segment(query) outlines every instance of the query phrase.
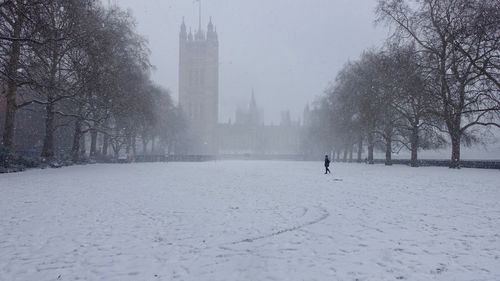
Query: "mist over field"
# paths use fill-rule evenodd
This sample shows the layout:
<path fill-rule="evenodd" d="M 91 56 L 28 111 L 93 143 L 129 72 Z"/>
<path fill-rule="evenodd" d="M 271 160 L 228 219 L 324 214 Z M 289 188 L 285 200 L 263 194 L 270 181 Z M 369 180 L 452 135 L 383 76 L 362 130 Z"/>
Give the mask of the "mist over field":
<path fill-rule="evenodd" d="M 202 23 L 204 29 L 211 16 L 220 37 L 220 107 L 219 120 L 224 123 L 230 118 L 234 120 L 234 115 L 237 108 L 247 106 L 252 88 L 255 89 L 257 102 L 263 110 L 266 123 L 280 123 L 280 111 L 291 110 L 293 119 L 301 118 L 305 104 L 311 102 L 325 90 L 329 81 L 333 80 L 336 74 L 349 59 L 355 59 L 364 49 L 377 46 L 383 42 L 390 30 L 382 26 L 374 27 L 376 0 L 337 1 L 317 0 L 312 6 L 310 2 L 301 0 L 255 1 L 242 0 L 232 1 L 215 0 L 202 2 Z M 137 30 L 149 40 L 152 53 L 152 62 L 157 67 L 153 75 L 154 80 L 174 93 L 178 92 L 178 48 L 177 41 L 180 25 L 184 16 L 186 24 L 194 30 L 198 27 L 198 5 L 192 1 L 151 1 L 117 0 L 117 4 L 132 11 L 137 20 Z"/>

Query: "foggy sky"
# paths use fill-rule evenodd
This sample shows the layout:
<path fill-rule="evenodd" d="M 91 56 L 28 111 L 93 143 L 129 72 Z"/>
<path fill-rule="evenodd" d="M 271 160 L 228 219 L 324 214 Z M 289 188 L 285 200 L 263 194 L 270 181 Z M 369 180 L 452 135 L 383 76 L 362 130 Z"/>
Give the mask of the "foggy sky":
<path fill-rule="evenodd" d="M 234 122 L 234 113 L 237 107 L 246 107 L 253 87 L 255 91 L 257 103 L 264 112 L 264 117 L 267 123 L 279 123 L 281 112 L 289 109 L 294 119 L 301 117 L 305 105 L 321 94 L 343 65 L 350 59 L 356 59 L 364 49 L 380 46 L 389 32 L 383 27 L 375 27 L 373 23 L 376 0 L 202 0 L 202 25 L 205 29 L 210 15 L 219 32 L 220 56 L 220 98 L 219 121 L 226 122 L 231 118 Z M 170 90 L 174 99 L 178 99 L 178 35 L 183 16 L 188 27 L 198 28 L 198 5 L 192 0 L 114 0 L 119 6 L 131 10 L 137 21 L 137 30 L 149 40 L 149 45 L 152 52 L 151 60 L 156 69 L 153 75 L 154 81 Z"/>

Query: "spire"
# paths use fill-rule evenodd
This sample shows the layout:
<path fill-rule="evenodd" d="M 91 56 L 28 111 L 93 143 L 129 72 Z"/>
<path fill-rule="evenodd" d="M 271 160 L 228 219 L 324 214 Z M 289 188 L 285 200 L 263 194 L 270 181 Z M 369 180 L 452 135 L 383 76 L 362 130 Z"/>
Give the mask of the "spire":
<path fill-rule="evenodd" d="M 260 121 L 259 111 L 256 103 L 254 90 L 252 87 L 252 92 L 249 106 L 248 117 L 248 121 L 250 125 L 259 125 Z"/>
<path fill-rule="evenodd" d="M 212 21 L 212 17 L 211 16 L 207 27 L 207 39 L 210 41 L 217 41 L 217 34 L 215 28 L 215 27 Z"/>
<path fill-rule="evenodd" d="M 214 30 L 214 26 L 212 22 L 212 17 L 210 16 L 207 30 L 209 31 L 207 32 L 212 32 Z"/>
<path fill-rule="evenodd" d="M 183 16 L 182 21 L 180 32 L 180 38 L 183 40 L 187 39 L 187 35 L 186 26 L 184 21 L 184 17 Z"/>
<path fill-rule="evenodd" d="M 194 34 L 195 40 L 205 40 L 205 35 L 203 30 L 202 29 L 201 20 L 202 22 L 202 7 L 201 0 L 196 0 L 194 1 L 199 3 L 199 24 L 198 29 Z"/>
<path fill-rule="evenodd" d="M 257 107 L 256 103 L 255 98 L 254 88 L 252 88 L 251 98 L 249 106 L 250 111 L 255 110 Z"/>

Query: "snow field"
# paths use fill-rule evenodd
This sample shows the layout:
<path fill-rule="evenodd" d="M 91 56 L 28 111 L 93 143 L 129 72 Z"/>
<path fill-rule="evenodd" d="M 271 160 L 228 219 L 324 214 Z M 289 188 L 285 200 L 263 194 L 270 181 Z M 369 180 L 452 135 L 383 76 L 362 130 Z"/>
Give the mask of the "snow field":
<path fill-rule="evenodd" d="M 322 162 L 221 161 L 202 163 L 165 163 L 79 166 L 50 170 L 32 170 L 24 173 L 0 175 L 0 280 L 500 280 L 500 171 L 471 169 L 451 170 L 446 168 L 393 166 L 333 163 L 332 175 L 323 175 Z"/>

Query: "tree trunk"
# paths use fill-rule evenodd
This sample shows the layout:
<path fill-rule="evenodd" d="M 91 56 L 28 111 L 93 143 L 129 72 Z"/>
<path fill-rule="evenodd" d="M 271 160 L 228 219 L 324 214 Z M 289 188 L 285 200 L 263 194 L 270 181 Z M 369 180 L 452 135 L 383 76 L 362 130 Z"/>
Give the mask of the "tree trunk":
<path fill-rule="evenodd" d="M 143 155 L 147 155 L 147 147 L 148 141 L 144 138 L 146 137 L 142 137 L 143 151 L 142 150 Z"/>
<path fill-rule="evenodd" d="M 87 154 L 87 141 L 85 139 L 85 134 L 86 133 L 82 134 L 82 138 L 79 140 L 81 140 L 80 145 L 80 158 L 85 157 Z"/>
<path fill-rule="evenodd" d="M 80 159 L 84 158 L 86 155 L 86 144 L 85 133 L 82 133 L 80 140 Z"/>
<path fill-rule="evenodd" d="M 386 139 L 386 143 L 385 160 L 385 165 L 389 166 L 392 165 L 392 140 L 390 137 Z"/>
<path fill-rule="evenodd" d="M 155 137 L 153 137 L 152 140 L 151 150 L 151 154 L 153 154 L 154 156 L 155 152 Z"/>
<path fill-rule="evenodd" d="M 109 142 L 109 138 L 108 134 L 104 134 L 103 138 L 103 142 L 102 153 L 103 157 L 106 157 L 108 153 Z"/>
<path fill-rule="evenodd" d="M 133 158 L 134 156 L 134 159 L 137 154 L 137 140 L 135 132 L 133 135 L 132 133 L 132 146 Z"/>
<path fill-rule="evenodd" d="M 75 122 L 75 127 L 73 139 L 72 149 L 71 153 L 72 155 L 72 159 L 73 163 L 77 163 L 80 162 L 80 140 L 82 135 L 81 128 L 81 121 L 82 120 L 78 119 Z"/>
<path fill-rule="evenodd" d="M 41 156 L 45 161 L 49 162 L 53 160 L 55 155 L 54 152 L 54 144 L 55 118 L 55 114 L 53 108 L 53 104 L 50 100 L 46 106 L 45 129 L 45 134 L 42 152 Z"/>
<path fill-rule="evenodd" d="M 368 164 L 374 164 L 374 143 L 373 134 L 374 133 L 370 132 L 368 134 L 368 158 Z"/>
<path fill-rule="evenodd" d="M 90 131 L 91 140 L 90 149 L 90 157 L 91 159 L 95 159 L 97 152 L 97 138 L 98 134 L 97 130 L 93 129 L 91 130 Z"/>
<path fill-rule="evenodd" d="M 349 158 L 348 162 L 351 163 L 353 162 L 353 158 L 354 146 L 353 144 L 350 144 L 349 149 Z"/>
<path fill-rule="evenodd" d="M 129 133 L 126 138 L 126 150 L 127 158 L 129 157 L 130 151 L 132 147 L 132 137 Z"/>
<path fill-rule="evenodd" d="M 347 146 L 345 146 L 343 152 L 343 158 L 342 162 L 347 162 L 348 150 Z"/>
<path fill-rule="evenodd" d="M 6 95 L 6 104 L 5 121 L 3 131 L 3 144 L 9 153 L 14 152 L 15 148 L 14 142 L 15 132 L 15 117 L 17 109 L 17 82 L 18 68 L 21 51 L 21 41 L 12 41 L 11 44 L 10 55 L 7 67 L 7 75 L 8 77 Z M 17 19 L 15 20 L 13 34 L 11 35 L 15 38 L 20 38 L 23 25 L 24 25 L 24 16 L 18 11 Z"/>
<path fill-rule="evenodd" d="M 54 105 L 55 101 L 56 92 L 56 79 L 58 64 L 58 59 L 57 47 L 52 46 L 52 55 L 50 69 L 49 84 L 50 86 L 47 93 L 46 115 L 45 126 L 45 135 L 42 153 L 41 155 L 46 161 L 50 161 L 54 159 L 54 143 L 55 121 Z M 52 44 L 56 44 L 54 41 Z"/>
<path fill-rule="evenodd" d="M 112 145 L 113 150 L 114 152 L 114 156 L 115 160 L 118 160 L 119 159 L 120 145 L 118 144 L 114 144 L 116 145 Z"/>
<path fill-rule="evenodd" d="M 452 148 L 451 159 L 450 158 L 449 168 L 460 168 L 460 148 L 462 132 L 461 129 L 461 113 L 456 113 L 452 115 L 447 115 L 446 125 L 450 136 Z"/>
<path fill-rule="evenodd" d="M 417 167 L 419 166 L 418 159 L 418 154 L 417 156 L 418 151 L 419 143 L 418 126 L 413 126 L 412 130 L 411 141 L 411 161 L 410 163 L 411 167 Z"/>
<path fill-rule="evenodd" d="M 362 158 L 363 144 L 363 138 L 360 134 L 358 142 L 357 158 L 357 162 L 360 163 L 362 162 Z"/>
<path fill-rule="evenodd" d="M 449 167 L 452 168 L 460 168 L 460 151 L 461 135 L 459 131 L 457 132 L 452 132 L 451 134 L 452 152 L 451 159 Z"/>

